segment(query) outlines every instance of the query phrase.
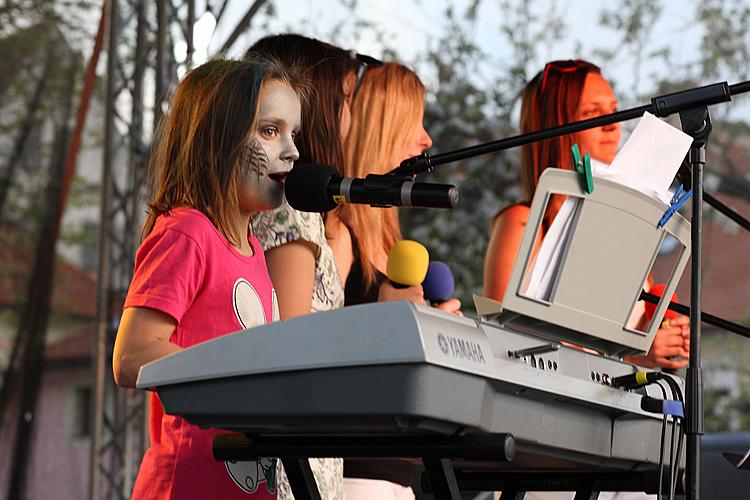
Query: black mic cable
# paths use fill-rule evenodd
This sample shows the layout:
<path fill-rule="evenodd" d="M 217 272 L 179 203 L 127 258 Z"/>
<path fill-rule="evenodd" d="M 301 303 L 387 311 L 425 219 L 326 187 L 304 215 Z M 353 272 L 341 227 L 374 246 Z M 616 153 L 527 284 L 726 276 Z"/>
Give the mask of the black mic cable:
<path fill-rule="evenodd" d="M 673 394 L 673 397 L 677 398 L 680 402 L 684 402 L 684 397 L 681 389 L 678 383 L 670 376 L 662 372 L 648 372 L 640 371 L 635 373 L 612 378 L 611 383 L 612 386 L 626 389 L 631 389 L 651 384 L 661 380 L 668 384 Z"/>
<path fill-rule="evenodd" d="M 631 389 L 656 383 L 662 391 L 664 399 L 655 398 L 645 395 L 641 399 L 641 409 L 648 412 L 663 415 L 661 436 L 659 452 L 660 456 L 659 463 L 658 499 L 662 498 L 664 466 L 665 438 L 666 425 L 668 416 L 672 416 L 672 429 L 669 456 L 669 498 L 674 499 L 679 469 L 678 465 L 684 436 L 681 423 L 684 418 L 684 396 L 680 387 L 676 380 L 667 374 L 660 372 L 636 372 L 636 373 L 615 377 L 610 381 L 613 387 Z M 666 398 L 666 391 L 659 381 L 663 381 L 669 386 L 673 396 L 676 400 Z M 674 448 L 675 438 L 678 442 L 675 455 Z M 680 430 L 678 439 L 675 435 Z"/>
<path fill-rule="evenodd" d="M 660 372 L 646 372 L 640 371 L 635 373 L 612 378 L 611 383 L 613 387 L 618 387 L 628 389 L 630 389 L 654 383 L 663 378 L 663 374 Z"/>
<path fill-rule="evenodd" d="M 644 395 L 641 399 L 641 409 L 648 412 L 662 415 L 662 427 L 661 434 L 659 464 L 658 499 L 662 498 L 664 466 L 665 438 L 666 425 L 668 417 L 672 416 L 672 428 L 669 451 L 669 496 L 670 500 L 674 498 L 674 492 L 676 488 L 676 482 L 679 469 L 678 465 L 682 446 L 683 436 L 681 423 L 684 419 L 685 414 L 684 409 L 684 405 L 682 401 L 666 399 L 666 392 L 661 384 L 656 383 L 661 389 L 665 399 L 659 399 Z M 675 455 L 675 441 L 677 441 L 677 451 Z M 665 380 L 670 377 L 666 377 L 662 380 Z M 679 439 L 677 436 L 679 431 Z"/>

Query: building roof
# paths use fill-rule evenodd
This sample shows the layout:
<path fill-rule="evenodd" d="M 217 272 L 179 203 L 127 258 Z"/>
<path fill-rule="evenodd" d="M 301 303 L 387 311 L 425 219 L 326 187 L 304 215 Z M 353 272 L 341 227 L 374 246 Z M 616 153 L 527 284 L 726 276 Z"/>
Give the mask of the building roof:
<path fill-rule="evenodd" d="M 45 361 L 69 361 L 73 360 L 82 361 L 91 360 L 93 350 L 94 324 L 92 320 L 88 325 L 60 340 L 50 343 L 46 347 L 44 357 Z"/>
<path fill-rule="evenodd" d="M 36 244 L 29 235 L 10 223 L 0 223 L 2 233 L 0 240 L 0 307 L 16 308 L 25 303 L 36 249 Z M 96 279 L 92 273 L 56 257 L 55 262 L 55 274 L 52 293 L 52 312 L 58 315 L 82 318 L 94 318 L 96 299 Z"/>

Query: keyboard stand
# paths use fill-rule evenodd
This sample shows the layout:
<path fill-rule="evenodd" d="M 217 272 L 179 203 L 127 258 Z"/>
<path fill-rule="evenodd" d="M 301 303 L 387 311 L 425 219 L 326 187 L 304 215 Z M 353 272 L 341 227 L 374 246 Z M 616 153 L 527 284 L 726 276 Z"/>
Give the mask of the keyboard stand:
<path fill-rule="evenodd" d="M 261 457 L 276 456 L 282 461 L 293 493 L 297 500 L 322 500 L 307 458 L 312 457 L 397 457 L 422 459 L 425 469 L 422 478 L 422 490 L 433 494 L 436 500 L 461 500 L 461 491 L 502 491 L 501 500 L 523 500 L 527 491 L 575 491 L 575 500 L 597 500 L 600 491 L 637 491 L 654 494 L 658 488 L 658 474 L 656 470 L 614 472 L 478 470 L 454 468 L 453 458 L 475 462 L 502 463 L 512 462 L 515 456 L 515 439 L 508 433 L 480 433 L 457 436 L 257 436 L 234 433 L 215 436 L 213 444 L 214 459 L 221 461 L 245 461 Z M 682 480 L 678 479 L 677 493 L 682 493 Z"/>
<path fill-rule="evenodd" d="M 438 500 L 461 500 L 460 490 L 451 459 L 459 459 L 490 462 L 511 462 L 515 455 L 515 441 L 511 435 L 502 433 L 480 433 L 461 436 L 324 436 L 257 436 L 238 434 L 224 434 L 216 436 L 213 443 L 213 457 L 220 461 L 240 461 L 271 456 L 279 457 L 283 463 L 296 500 L 321 500 L 307 457 L 390 457 L 419 458 L 423 462 L 431 491 Z"/>

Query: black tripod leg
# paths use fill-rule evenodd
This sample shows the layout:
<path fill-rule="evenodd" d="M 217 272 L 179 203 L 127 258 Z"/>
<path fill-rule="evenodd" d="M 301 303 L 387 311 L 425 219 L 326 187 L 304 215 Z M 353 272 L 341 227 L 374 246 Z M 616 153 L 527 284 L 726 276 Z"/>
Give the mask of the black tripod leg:
<path fill-rule="evenodd" d="M 423 463 L 428 476 L 433 494 L 436 500 L 461 500 L 461 495 L 458 486 L 453 468 L 449 459 L 444 458 L 440 459 L 432 459 L 424 458 Z"/>
<path fill-rule="evenodd" d="M 526 491 L 519 491 L 512 487 L 505 487 L 501 493 L 500 500 L 523 500 L 525 497 Z"/>
<path fill-rule="evenodd" d="M 296 500 L 322 500 L 308 460 L 308 458 L 288 457 L 286 458 L 281 458 L 290 486 Z"/>
<path fill-rule="evenodd" d="M 582 487 L 577 490 L 575 495 L 574 500 L 597 500 L 599 497 L 599 493 L 598 488 L 596 488 L 592 485 L 588 486 Z"/>

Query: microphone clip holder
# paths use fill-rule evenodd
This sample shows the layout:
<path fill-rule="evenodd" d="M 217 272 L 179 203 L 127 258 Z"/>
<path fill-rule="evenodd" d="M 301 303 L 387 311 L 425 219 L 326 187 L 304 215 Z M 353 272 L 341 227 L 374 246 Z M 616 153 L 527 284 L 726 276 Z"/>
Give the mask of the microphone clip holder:
<path fill-rule="evenodd" d="M 434 168 L 431 156 L 427 153 L 424 152 L 419 155 L 403 160 L 400 165 L 385 175 L 403 176 L 407 176 L 413 179 L 419 174 L 431 172 Z"/>
<path fill-rule="evenodd" d="M 384 175 L 378 174 L 370 174 L 364 177 L 369 182 L 363 186 L 366 192 L 374 194 L 383 193 L 399 188 L 405 182 L 413 182 L 414 178 L 411 176 L 399 174 L 391 174 L 394 172 L 390 172 Z M 387 203 L 374 203 L 369 206 L 377 208 L 388 208 L 394 206 L 394 205 Z"/>

